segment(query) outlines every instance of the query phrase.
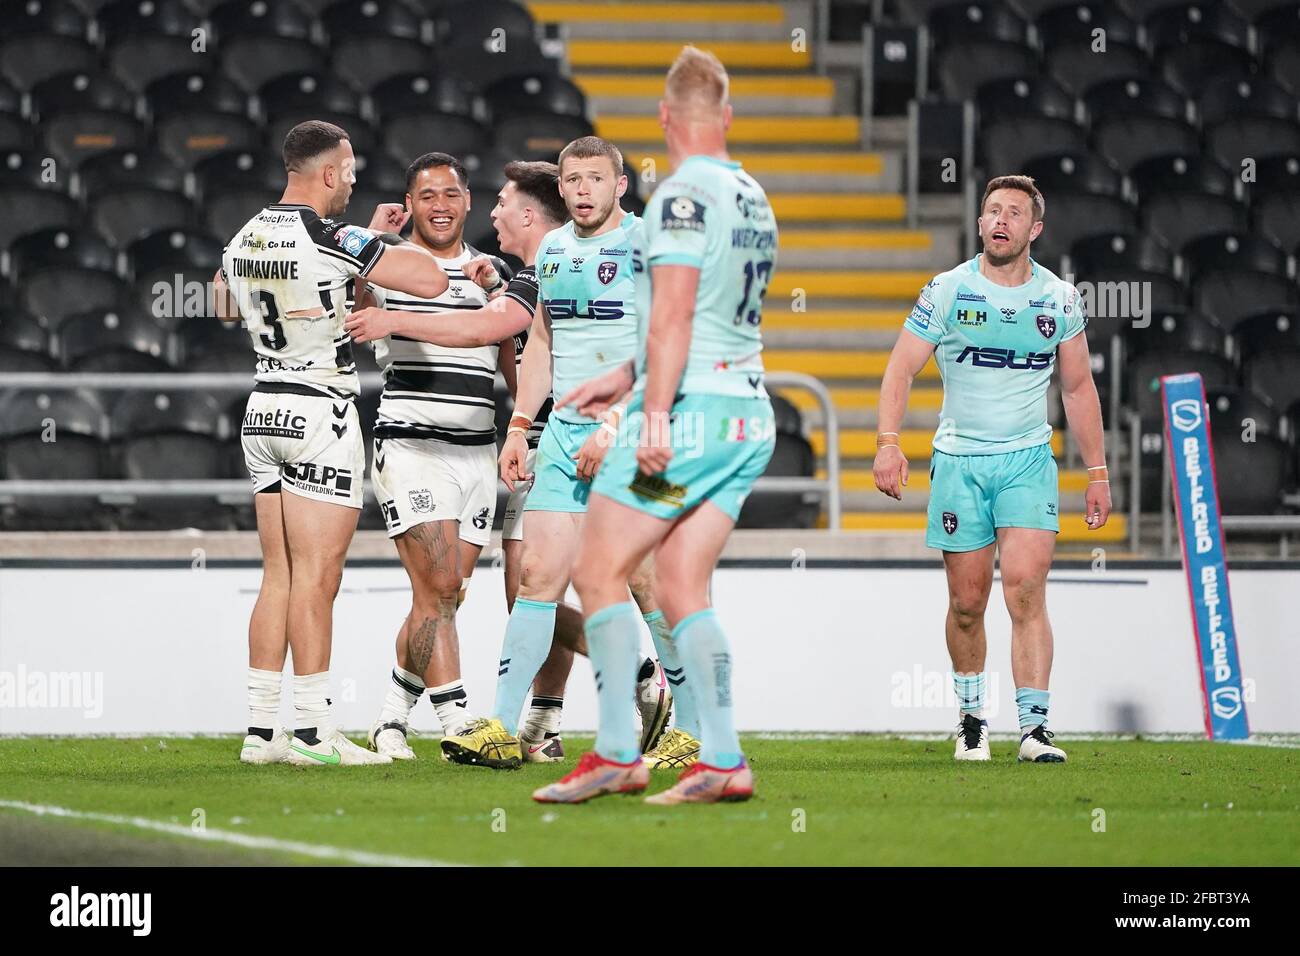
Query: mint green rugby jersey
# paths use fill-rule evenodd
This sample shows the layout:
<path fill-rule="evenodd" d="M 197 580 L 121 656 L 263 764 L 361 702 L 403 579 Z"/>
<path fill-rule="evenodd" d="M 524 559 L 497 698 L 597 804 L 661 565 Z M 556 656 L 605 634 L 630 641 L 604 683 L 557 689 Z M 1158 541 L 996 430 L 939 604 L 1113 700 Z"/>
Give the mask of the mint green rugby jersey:
<path fill-rule="evenodd" d="M 651 269 L 657 265 L 688 265 L 701 269 L 689 351 L 679 392 L 751 397 L 765 396 L 760 328 L 762 303 L 775 263 L 778 242 L 777 223 L 763 188 L 736 163 L 699 155 L 687 158 L 656 190 L 646 206 L 643 246 L 637 258 L 637 290 L 639 330 L 637 390 L 644 389 L 646 348 L 651 310 Z"/>
<path fill-rule="evenodd" d="M 641 218 L 626 212 L 617 228 L 590 238 L 577 237 L 571 221 L 544 236 L 535 265 L 541 298 L 550 321 L 553 359 L 553 391 L 556 398 L 635 356 L 637 339 L 637 314 L 632 262 L 634 244 L 639 241 L 643 226 Z M 550 416 L 577 423 L 589 423 L 595 420 L 580 414 L 570 406 L 553 410 Z"/>
<path fill-rule="evenodd" d="M 936 346 L 935 359 L 943 381 L 944 397 L 933 448 L 955 456 L 1005 453 L 1050 442 L 1053 431 L 1047 420 L 1047 392 L 1059 344 L 1083 332 L 1088 320 L 1076 288 L 1033 260 L 1031 280 L 1018 287 L 1000 286 L 979 272 L 979 256 L 937 275 L 923 288 L 903 328 Z"/>

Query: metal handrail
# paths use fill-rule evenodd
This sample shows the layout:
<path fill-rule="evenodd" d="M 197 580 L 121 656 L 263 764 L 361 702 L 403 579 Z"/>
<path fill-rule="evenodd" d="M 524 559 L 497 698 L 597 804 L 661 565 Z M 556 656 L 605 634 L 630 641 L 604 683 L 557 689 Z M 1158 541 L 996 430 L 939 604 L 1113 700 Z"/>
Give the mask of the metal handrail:
<path fill-rule="evenodd" d="M 247 480 L 229 479 L 160 480 L 131 479 L 113 480 L 0 480 L 0 499 L 67 496 L 76 497 L 128 496 L 244 498 L 252 493 Z M 252 388 L 252 377 L 243 373 L 199 373 L 16 373 L 0 376 L 0 388 L 130 390 L 134 389 L 239 391 Z M 826 439 L 826 477 L 761 477 L 753 490 L 763 494 L 813 491 L 825 497 L 829 529 L 840 529 L 842 522 L 842 499 L 838 417 L 829 390 L 819 379 L 802 373 L 772 372 L 764 376 L 768 386 L 801 388 L 812 393 L 823 410 Z M 361 373 L 362 386 L 377 389 L 383 380 L 377 372 Z M 368 479 L 365 483 L 367 498 L 374 500 Z"/>

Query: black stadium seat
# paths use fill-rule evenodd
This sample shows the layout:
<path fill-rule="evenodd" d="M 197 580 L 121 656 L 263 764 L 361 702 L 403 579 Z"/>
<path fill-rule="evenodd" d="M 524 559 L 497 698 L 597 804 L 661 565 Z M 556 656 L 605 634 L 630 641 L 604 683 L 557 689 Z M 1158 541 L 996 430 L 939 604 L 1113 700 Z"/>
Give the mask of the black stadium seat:
<path fill-rule="evenodd" d="M 1075 98 L 1048 76 L 1023 76 L 990 80 L 980 85 L 975 96 L 980 122 L 986 124 L 1026 116 L 1039 116 L 1069 120 L 1075 119 Z"/>
<path fill-rule="evenodd" d="M 1294 117 L 1288 120 L 1255 116 L 1244 116 L 1226 120 L 1206 132 L 1206 143 L 1210 154 L 1239 176 L 1243 170 L 1243 160 L 1255 161 L 1273 156 L 1292 155 L 1300 151 L 1300 130 Z"/>
<path fill-rule="evenodd" d="M 127 87 L 112 76 L 101 72 L 73 71 L 59 74 L 36 85 L 30 92 L 33 121 L 46 122 L 58 115 L 71 112 L 94 111 L 116 112 L 131 115 L 135 108 L 135 96 Z"/>
<path fill-rule="evenodd" d="M 256 358 L 247 332 L 239 322 L 225 323 L 206 316 L 186 318 L 180 325 L 177 333 L 183 365 L 189 371 L 247 372 L 255 366 Z"/>
<path fill-rule="evenodd" d="M 1300 243 L 1300 186 L 1294 189 L 1267 194 L 1255 200 L 1252 209 L 1252 219 L 1254 227 L 1261 235 L 1285 249 L 1294 251 Z"/>
<path fill-rule="evenodd" d="M 162 77 L 150 83 L 145 92 L 145 98 L 156 121 L 182 114 L 196 112 L 219 113 L 243 116 L 248 115 L 248 97 L 233 81 L 217 73 L 188 71 Z"/>
<path fill-rule="evenodd" d="M 1162 413 L 1159 378 L 1165 375 L 1195 372 L 1201 373 L 1207 389 L 1231 384 L 1235 378 L 1232 363 L 1225 357 L 1226 339 L 1223 331 L 1212 319 L 1192 313 L 1155 314 L 1147 328 L 1126 328 L 1124 334 L 1129 360 L 1125 383 L 1126 404 L 1135 409 L 1143 420 L 1160 419 Z"/>
<path fill-rule="evenodd" d="M 1254 66 L 1251 54 L 1244 48 L 1212 40 L 1194 40 L 1167 49 L 1157 57 L 1159 75 L 1176 89 L 1193 98 L 1198 98 L 1210 79 L 1225 76 L 1247 78 L 1252 74 Z M 1207 64 L 1213 64 L 1212 69 L 1207 69 Z"/>
<path fill-rule="evenodd" d="M 371 151 L 376 146 L 376 137 L 369 121 L 361 115 L 362 97 L 346 83 L 329 73 L 300 73 L 280 77 L 263 86 L 257 95 L 260 108 L 267 121 L 266 142 L 270 148 L 278 147 L 292 127 L 308 119 L 317 119 L 340 126 L 348 132 L 354 150 Z"/>
<path fill-rule="evenodd" d="M 8 307 L 0 307 L 0 372 L 28 372 L 49 371 L 54 368 L 49 331 L 29 314 L 19 309 Z"/>
<path fill-rule="evenodd" d="M 39 189 L 50 189 L 56 191 L 67 191 L 67 177 L 61 177 L 55 164 L 41 152 L 26 150 L 7 150 L 0 152 L 0 187 L 33 187 Z"/>
<path fill-rule="evenodd" d="M 221 44 L 221 71 L 246 91 L 252 93 L 273 79 L 292 74 L 323 71 L 325 65 L 325 57 L 322 51 L 306 39 L 255 34 L 232 37 Z"/>
<path fill-rule="evenodd" d="M 34 3 L 27 0 L 4 0 L 0 5 L 0 15 L 3 19 L 5 35 L 9 37 L 57 36 L 84 39 L 88 36 L 89 22 L 84 12 L 71 0 L 44 0 Z"/>
<path fill-rule="evenodd" d="M 1217 441 L 1220 435 L 1232 434 L 1238 436 L 1252 431 L 1257 435 L 1275 436 L 1281 432 L 1280 414 L 1271 399 L 1247 389 L 1231 386 L 1207 390 L 1207 403 L 1212 434 Z"/>
<path fill-rule="evenodd" d="M 1189 116 L 1187 98 L 1160 79 L 1152 77 L 1120 77 L 1101 81 L 1088 88 L 1082 96 L 1091 118 L 1097 121 L 1129 116 L 1159 117 L 1175 120 L 1187 120 Z"/>
<path fill-rule="evenodd" d="M 1281 439 L 1267 435 L 1257 436 L 1250 442 L 1243 441 L 1240 433 L 1211 433 L 1216 472 L 1219 476 L 1218 495 L 1221 512 L 1226 515 L 1267 515 L 1277 513 L 1282 503 L 1281 498 L 1291 474 L 1291 451 Z"/>
<path fill-rule="evenodd" d="M 212 155 L 233 150 L 246 150 L 259 147 L 261 140 L 260 134 L 253 122 L 244 116 L 225 112 L 188 110 L 170 115 L 158 122 L 155 135 L 159 146 L 168 156 L 187 168 Z"/>
<path fill-rule="evenodd" d="M 123 248 L 144 235 L 164 228 L 187 228 L 192 224 L 193 212 L 189 199 L 180 193 L 145 187 L 116 189 L 90 197 L 87 209 L 90 221 L 115 247 Z"/>
<path fill-rule="evenodd" d="M 523 4 L 500 0 L 433 0 L 435 6 L 429 11 L 434 18 L 435 35 L 440 46 L 480 47 L 499 36 L 511 53 L 535 41 L 536 27 L 531 15 Z"/>
<path fill-rule="evenodd" d="M 24 390 L 9 393 L 0 399 L 0 459 L 3 463 L 1 474 L 5 480 L 96 480 L 106 476 L 105 413 L 95 396 L 87 392 Z M 102 509 L 94 498 L 61 496 L 27 498 L 5 508 L 4 523 L 9 530 L 91 528 L 103 525 Z"/>
<path fill-rule="evenodd" d="M 223 244 L 206 233 L 182 230 L 159 230 L 137 240 L 128 247 L 128 258 L 135 276 L 139 276 L 159 270 L 174 269 L 207 269 L 210 275 L 220 264 Z"/>
<path fill-rule="evenodd" d="M 1069 91 L 1078 96 L 1102 81 L 1147 76 L 1151 73 L 1150 66 L 1143 52 L 1136 46 L 1118 42 L 1108 42 L 1105 54 L 1094 52 L 1092 40 L 1065 42 L 1055 47 L 1045 61 L 1049 73 Z"/>
<path fill-rule="evenodd" d="M 973 2 L 952 3 L 930 10 L 928 17 L 928 28 L 936 48 L 943 49 L 952 46 L 962 48 L 972 41 L 1003 41 L 1025 46 L 1027 26 L 1023 19 L 1003 4 L 976 0 Z"/>
<path fill-rule="evenodd" d="M 1089 0 L 1085 2 L 1062 2 L 1055 0 L 1049 8 L 1038 14 L 1034 22 L 1040 40 L 1045 50 L 1049 52 L 1064 43 L 1094 43 L 1095 31 L 1102 30 L 1107 42 L 1134 45 L 1138 42 L 1138 26 L 1116 3 L 1103 0 Z"/>
<path fill-rule="evenodd" d="M 1215 161 L 1195 154 L 1171 154 L 1148 158 L 1129 169 L 1129 178 L 1137 192 L 1139 199 L 1144 202 L 1156 195 L 1175 192 L 1230 197 L 1234 194 L 1235 182 L 1231 174 Z"/>
<path fill-rule="evenodd" d="M 556 62 L 544 56 L 536 43 L 530 40 L 510 40 L 509 55 L 497 55 L 482 42 L 465 44 L 437 45 L 432 63 L 421 69 L 435 68 L 446 75 L 464 77 L 480 91 L 489 88 L 498 81 L 513 76 L 557 71 Z"/>
<path fill-rule="evenodd" d="M 140 35 L 182 37 L 190 38 L 193 31 L 201 26 L 202 20 L 184 0 L 114 0 L 102 6 L 96 13 L 95 19 L 104 37 L 111 42 L 123 37 Z"/>
<path fill-rule="evenodd" d="M 1279 408 L 1289 407 L 1300 398 L 1300 319 L 1293 313 L 1266 313 L 1241 321 L 1233 331 L 1233 338 L 1237 343 L 1242 365 L 1242 385 L 1267 397 Z"/>
<path fill-rule="evenodd" d="M 369 90 L 385 80 L 405 74 L 424 73 L 439 67 L 439 59 L 431 48 L 417 40 L 383 36 L 362 35 L 342 38 L 334 43 L 331 61 L 335 73 L 359 91 Z"/>
<path fill-rule="evenodd" d="M 312 17 L 292 0 L 229 0 L 214 6 L 208 16 L 219 44 L 225 44 L 238 37 L 260 37 L 267 36 L 306 41 L 312 39 Z"/>
<path fill-rule="evenodd" d="M 146 143 L 146 135 L 140 123 L 129 115 L 112 111 L 76 111 L 58 115 L 42 123 L 42 144 L 49 154 L 69 170 L 74 169 L 87 158 L 109 150 L 140 148 Z"/>
<path fill-rule="evenodd" d="M 1128 172 L 1143 161 L 1173 153 L 1180 154 L 1196 154 L 1199 149 L 1199 138 L 1195 129 L 1185 121 L 1149 116 L 1123 116 L 1111 119 L 1107 118 L 1098 120 L 1093 131 L 1093 148 L 1123 172 Z"/>
<path fill-rule="evenodd" d="M 1244 232 L 1207 235 L 1186 244 L 1179 252 L 1186 265 L 1189 279 L 1196 280 L 1216 270 L 1241 270 L 1280 276 L 1287 273 L 1287 256 L 1282 250 L 1263 237 Z"/>
<path fill-rule="evenodd" d="M 70 226 L 81 221 L 81 211 L 73 199 L 52 190 L 36 187 L 16 185 L 10 186 L 0 185 L 0 209 L 5 209 L 5 216 L 0 217 L 0 249 L 5 249 L 18 237 L 53 226 Z"/>
<path fill-rule="evenodd" d="M 814 493 L 780 493 L 764 494 L 754 493 L 746 499 L 736 526 L 743 528 L 815 528 L 821 498 Z M 777 432 L 774 451 L 765 473 L 767 477 L 811 477 L 815 475 L 815 456 L 809 442 L 801 435 Z"/>
<path fill-rule="evenodd" d="M 84 161 L 76 172 L 77 192 L 81 197 L 96 196 L 115 189 L 130 188 L 160 189 L 179 194 L 185 187 L 185 171 L 162 153 L 143 150 L 120 150 L 101 153 Z"/>
<path fill-rule="evenodd" d="M 1017 42 L 982 40 L 972 40 L 937 53 L 937 78 L 941 91 L 949 100 L 961 100 L 973 96 L 981 85 L 994 80 L 1036 75 L 1039 71 L 1036 57 L 1032 50 Z"/>
<path fill-rule="evenodd" d="M 32 145 L 34 140 L 34 130 L 23 118 L 17 115 L 6 113 L 0 113 L 0 152 L 19 151 L 28 151 Z"/>
<path fill-rule="evenodd" d="M 76 312 L 98 309 L 112 309 L 121 305 L 127 289 L 122 280 L 111 272 L 73 266 L 46 267 L 23 278 L 20 301 L 23 307 L 45 325 L 55 328 L 68 316 Z"/>
<path fill-rule="evenodd" d="M 1055 270 L 1061 256 L 1068 253 L 1073 244 L 1087 236 L 1134 231 L 1134 213 L 1131 206 L 1116 198 L 1084 193 L 1064 193 L 1059 195 L 1051 195 L 1047 205 L 1043 231 L 1034 243 L 1034 257 Z"/>
<path fill-rule="evenodd" d="M 56 335 L 58 355 L 67 369 L 78 371 L 121 372 L 160 372 L 170 370 L 166 332 L 146 315 L 124 311 L 88 311 L 70 315 L 58 328 Z"/>
<path fill-rule="evenodd" d="M 1081 152 L 1086 150 L 1086 138 L 1083 129 L 1067 120 L 1038 117 L 1024 117 L 999 123 L 983 129 L 980 134 L 981 152 L 984 158 L 984 166 L 990 176 L 1017 171 L 1036 158 L 1063 153 Z"/>
<path fill-rule="evenodd" d="M 10 114 L 16 117 L 23 113 L 23 94 L 14 85 L 0 76 L 0 114 Z"/>
<path fill-rule="evenodd" d="M 24 279 L 44 269 L 55 268 L 81 268 L 111 273 L 117 269 L 116 254 L 104 240 L 92 231 L 84 228 L 70 229 L 57 227 L 28 234 L 15 242 L 9 249 L 9 274 L 12 280 Z"/>
<path fill-rule="evenodd" d="M 485 93 L 492 115 L 498 121 L 523 114 L 547 114 L 583 118 L 587 116 L 586 99 L 580 88 L 569 79 L 550 73 L 529 73 L 506 78 L 495 83 Z"/>
<path fill-rule="evenodd" d="M 363 3 L 357 3 L 353 0 L 338 0 L 324 9 L 320 16 L 321 24 L 334 42 L 361 36 L 387 37 L 422 41 L 432 30 L 432 26 L 410 6 L 400 0 L 367 0 Z"/>
<path fill-rule="evenodd" d="M 1154 235 L 1171 248 L 1179 248 L 1198 237 L 1215 233 L 1240 231 L 1245 228 L 1246 219 L 1244 207 L 1228 198 L 1200 193 L 1163 193 L 1143 201 L 1141 214 L 1144 230 Z"/>
<path fill-rule="evenodd" d="M 1114 197 L 1121 197 L 1123 189 L 1123 181 L 1120 175 L 1110 164 L 1095 154 L 1084 151 L 1041 156 L 1023 165 L 1023 172 L 1033 178 L 1047 198 L 1059 192 L 1081 192 Z"/>
<path fill-rule="evenodd" d="M 1072 263 L 1077 274 L 1082 275 L 1089 271 L 1113 268 L 1126 268 L 1167 275 L 1173 275 L 1173 254 L 1167 247 L 1149 235 L 1122 233 L 1103 233 L 1080 240 L 1072 246 L 1070 254 Z"/>
<path fill-rule="evenodd" d="M 113 73 L 124 83 L 137 92 L 144 92 L 155 80 L 178 73 L 207 72 L 215 69 L 216 57 L 213 51 L 197 52 L 193 48 L 194 40 L 188 32 L 182 35 L 139 33 L 127 35 L 109 44 L 107 50 L 107 61 Z"/>
<path fill-rule="evenodd" d="M 81 37 L 51 34 L 13 35 L 6 30 L 4 39 L 0 40 L 0 72 L 18 88 L 28 90 L 40 82 L 67 71 L 97 69 L 98 52 Z"/>
<path fill-rule="evenodd" d="M 516 114 L 496 122 L 493 127 L 494 141 L 499 150 L 512 153 L 525 160 L 539 160 L 554 161 L 565 146 L 574 139 L 592 134 L 594 128 L 585 118 L 578 116 L 557 116 L 546 114 Z"/>
<path fill-rule="evenodd" d="M 282 161 L 274 154 L 233 151 L 217 154 L 200 162 L 195 173 L 206 229 L 223 242 L 234 236 L 250 218 L 266 205 L 277 201 L 284 191 L 285 173 Z"/>

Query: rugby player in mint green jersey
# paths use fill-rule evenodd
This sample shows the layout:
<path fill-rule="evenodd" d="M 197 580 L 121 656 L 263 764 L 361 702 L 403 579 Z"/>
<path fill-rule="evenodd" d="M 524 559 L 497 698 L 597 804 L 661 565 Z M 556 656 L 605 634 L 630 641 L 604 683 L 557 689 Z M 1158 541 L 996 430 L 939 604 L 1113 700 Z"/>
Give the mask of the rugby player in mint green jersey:
<path fill-rule="evenodd" d="M 701 730 L 701 757 L 672 787 L 647 799 L 658 805 L 745 800 L 753 794 L 753 779 L 734 729 L 730 647 L 709 599 L 709 579 L 753 483 L 764 471 L 775 447 L 772 407 L 764 386 L 760 327 L 762 299 L 776 259 L 776 221 L 762 188 L 727 154 L 726 133 L 731 121 L 727 73 L 715 55 L 687 46 L 670 68 L 658 115 L 665 132 L 671 174 L 659 184 L 646 209 L 644 232 L 634 244 L 639 322 L 638 357 L 558 398 L 555 409 L 599 414 L 634 386 L 633 396 L 593 486 L 573 580 L 584 610 L 589 655 L 597 678 L 599 729 L 595 747 L 566 778 L 533 793 L 538 802 L 577 803 L 608 793 L 644 791 L 650 777 L 637 757 L 635 729 L 623 703 L 636 678 L 638 630 L 636 606 L 627 600 L 623 581 L 647 554 L 655 553 L 657 599 L 672 628 L 671 640 L 692 690 Z"/>
<path fill-rule="evenodd" d="M 926 544 L 943 552 L 950 596 L 945 631 L 961 713 L 954 757 L 959 760 L 990 760 L 984 705 L 986 643 L 983 615 L 991 589 L 996 551 L 1001 566 L 1003 594 L 1012 622 L 1012 665 L 1021 734 L 1019 761 L 1063 762 L 1067 757 L 1047 729 L 1053 638 L 1044 597 L 1058 529 L 1058 477 L 1047 416 L 1047 390 L 1056 365 L 1066 417 L 1088 471 L 1084 521 L 1093 532 L 1105 525 L 1111 508 L 1099 399 L 1092 376 L 1085 331 L 1087 317 L 1077 289 L 1030 258 L 1030 244 L 1044 229 L 1045 201 L 1030 177 L 1015 175 L 995 178 L 986 185 L 978 224 L 984 252 L 931 280 L 921 291 L 889 360 L 881 387 L 874 479 L 878 490 L 901 501 L 909 469 L 898 439 L 912 382 L 933 354 L 943 381 L 944 399 L 932 456 Z"/>

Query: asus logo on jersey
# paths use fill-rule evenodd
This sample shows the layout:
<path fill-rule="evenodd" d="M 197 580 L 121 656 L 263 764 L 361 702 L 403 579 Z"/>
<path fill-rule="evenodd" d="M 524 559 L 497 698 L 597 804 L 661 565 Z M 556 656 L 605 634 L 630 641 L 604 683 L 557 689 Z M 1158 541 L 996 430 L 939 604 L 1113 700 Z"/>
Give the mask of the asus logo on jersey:
<path fill-rule="evenodd" d="M 1005 368 L 1025 370 L 1041 370 L 1049 367 L 1053 360 L 1053 354 L 1028 352 L 1023 358 L 1017 356 L 1014 350 L 986 347 L 967 346 L 957 358 L 957 363 L 961 364 L 969 358 L 972 365 L 976 367 L 993 368 Z"/>
<path fill-rule="evenodd" d="M 621 300 L 592 300 L 585 311 L 579 311 L 577 299 L 555 299 L 545 301 L 546 312 L 552 321 L 575 318 L 582 319 L 609 320 L 623 318 L 626 314 Z"/>

